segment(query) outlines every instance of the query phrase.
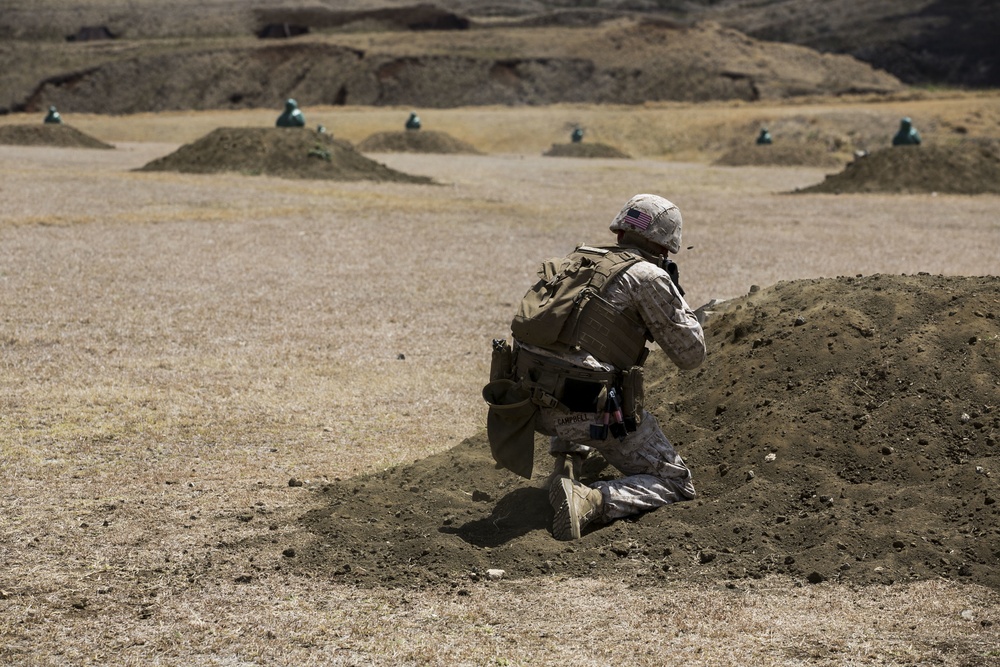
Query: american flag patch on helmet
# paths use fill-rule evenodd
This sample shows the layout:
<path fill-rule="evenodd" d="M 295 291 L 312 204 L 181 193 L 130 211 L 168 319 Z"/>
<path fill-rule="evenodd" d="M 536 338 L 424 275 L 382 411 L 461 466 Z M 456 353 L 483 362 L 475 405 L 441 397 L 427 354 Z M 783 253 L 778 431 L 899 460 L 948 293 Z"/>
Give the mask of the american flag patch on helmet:
<path fill-rule="evenodd" d="M 652 222 L 652 217 L 646 212 L 631 207 L 627 212 L 623 221 L 628 223 L 637 228 L 645 230 Z"/>

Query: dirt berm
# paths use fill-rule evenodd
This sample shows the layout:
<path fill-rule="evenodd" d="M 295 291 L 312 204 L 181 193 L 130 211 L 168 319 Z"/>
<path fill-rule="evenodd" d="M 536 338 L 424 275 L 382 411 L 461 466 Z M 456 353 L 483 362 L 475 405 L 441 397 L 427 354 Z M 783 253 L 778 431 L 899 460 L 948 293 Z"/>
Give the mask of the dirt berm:
<path fill-rule="evenodd" d="M 994 140 L 966 140 L 955 146 L 900 146 L 880 149 L 847 164 L 842 172 L 826 176 L 824 182 L 796 191 L 806 193 L 854 193 L 877 192 L 918 193 L 934 192 L 956 194 L 1000 193 L 1000 144 Z"/>
<path fill-rule="evenodd" d="M 335 139 L 327 134 L 304 128 L 220 128 L 170 154 L 147 163 L 136 171 L 172 171 L 186 173 L 236 172 L 251 175 L 263 174 L 288 178 L 323 179 L 350 181 L 364 180 L 421 183 L 432 183 L 433 179 L 399 172 L 359 154 L 348 142 Z"/>
<path fill-rule="evenodd" d="M 357 149 L 362 152 L 397 152 L 447 154 L 481 154 L 474 146 L 440 131 L 428 130 L 404 131 L 391 131 L 375 133 L 357 144 Z"/>
<path fill-rule="evenodd" d="M 550 466 L 543 438 L 537 437 L 535 477 L 529 482 L 493 465 L 483 432 L 443 453 L 371 475 L 290 489 L 289 493 L 314 493 L 324 506 L 300 517 L 313 539 L 305 544 L 272 543 L 270 548 L 285 549 L 289 567 L 315 576 L 368 586 L 450 585 L 458 590 L 494 567 L 517 579 L 546 574 L 624 578 L 647 584 L 670 579 L 731 582 L 780 572 L 810 583 L 833 579 L 850 584 L 892 583 L 942 577 L 1000 588 L 1000 320 L 1000 277 L 874 276 L 784 282 L 719 305 L 707 323 L 708 361 L 695 372 L 677 372 L 657 349 L 647 365 L 647 403 L 694 472 L 699 498 L 594 529 L 577 542 L 557 542 L 549 533 L 551 513 L 543 485 Z M 584 481 L 617 475 L 597 454 L 585 463 Z"/>
<path fill-rule="evenodd" d="M 113 145 L 108 144 L 66 124 L 50 124 L 40 123 L 36 125 L 28 125 L 24 124 L 0 126 L 0 145 L 54 146 L 59 147 L 103 149 L 114 149 Z"/>
<path fill-rule="evenodd" d="M 631 156 L 614 147 L 603 143 L 590 143 L 578 142 L 576 143 L 553 144 L 543 155 L 551 157 L 605 158 L 616 158 L 625 159 Z"/>

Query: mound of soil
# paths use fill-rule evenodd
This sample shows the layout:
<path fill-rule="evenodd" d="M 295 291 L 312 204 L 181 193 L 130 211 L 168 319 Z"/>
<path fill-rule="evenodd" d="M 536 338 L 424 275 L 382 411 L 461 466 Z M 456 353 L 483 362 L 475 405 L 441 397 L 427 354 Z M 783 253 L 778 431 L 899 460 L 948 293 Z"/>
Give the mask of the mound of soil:
<path fill-rule="evenodd" d="M 760 145 L 752 144 L 731 149 L 719 157 L 713 164 L 720 166 L 799 166 L 822 167 L 841 167 L 845 161 L 823 147 L 796 145 Z"/>
<path fill-rule="evenodd" d="M 357 149 L 362 152 L 399 152 L 422 153 L 460 154 L 481 154 L 474 146 L 442 132 L 430 130 L 422 130 L 410 131 L 404 130 L 393 132 L 382 132 L 371 135 L 357 145 Z"/>
<path fill-rule="evenodd" d="M 1000 193 L 1000 143 L 969 140 L 954 146 L 899 146 L 880 149 L 847 164 L 843 171 L 827 176 L 822 183 L 796 191 L 807 193 L 863 193 L 880 192 L 923 193 L 932 192 L 962 194 Z"/>
<path fill-rule="evenodd" d="M 31 125 L 27 124 L 0 126 L 0 144 L 13 145 L 71 147 L 102 149 L 113 149 L 114 147 L 66 124 L 50 124 L 40 123 Z"/>
<path fill-rule="evenodd" d="M 580 142 L 576 143 L 553 144 L 550 149 L 543 153 L 544 156 L 559 157 L 602 158 L 630 158 L 629 155 L 611 146 L 601 143 L 593 143 Z"/>
<path fill-rule="evenodd" d="M 433 183 L 431 178 L 402 173 L 361 155 L 347 142 L 335 139 L 330 135 L 303 128 L 220 128 L 166 156 L 153 160 L 136 171 L 171 171 L 187 173 L 237 172 L 252 175 L 269 175 L 287 178 L 324 179 L 350 181 L 365 180 L 422 183 Z"/>
<path fill-rule="evenodd" d="M 677 373 L 658 349 L 648 363 L 647 403 L 694 471 L 699 498 L 591 530 L 578 542 L 558 542 L 548 533 L 552 514 L 544 486 L 549 467 L 545 438 L 536 438 L 536 475 L 529 482 L 494 466 L 482 433 L 439 455 L 370 475 L 306 488 L 324 499 L 325 507 L 300 519 L 316 540 L 297 549 L 289 565 L 306 573 L 364 585 L 413 586 L 449 584 L 457 588 L 497 567 L 514 579 L 546 574 L 632 576 L 646 584 L 665 579 L 730 580 L 781 573 L 814 583 L 832 579 L 859 585 L 944 577 L 1000 588 L 1000 450 L 997 432 L 1000 427 L 1000 277 L 877 276 L 784 282 L 719 305 L 706 324 L 709 358 L 697 373 Z M 598 454 L 585 462 L 584 481 L 617 476 Z"/>

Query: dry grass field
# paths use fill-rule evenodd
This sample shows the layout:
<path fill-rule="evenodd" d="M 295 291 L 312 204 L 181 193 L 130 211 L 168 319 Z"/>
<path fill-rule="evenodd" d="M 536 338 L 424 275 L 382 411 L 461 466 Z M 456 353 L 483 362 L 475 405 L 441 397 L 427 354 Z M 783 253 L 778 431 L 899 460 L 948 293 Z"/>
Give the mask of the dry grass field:
<path fill-rule="evenodd" d="M 1000 97 L 958 94 L 889 100 L 817 100 L 772 107 L 729 104 L 420 111 L 425 126 L 473 144 L 483 155 L 375 154 L 397 171 L 433 177 L 439 185 L 291 180 L 236 174 L 197 175 L 132 171 L 219 126 L 271 126 L 279 110 L 69 117 L 67 123 L 117 147 L 116 151 L 0 146 L 0 665 L 382 665 L 662 664 L 749 665 L 997 665 L 998 590 L 941 579 L 863 588 L 778 577 L 750 581 L 674 580 L 647 586 L 601 573 L 469 581 L 464 587 L 364 588 L 288 566 L 305 531 L 300 517 L 324 506 L 314 484 L 344 480 L 443 452 L 485 428 L 480 389 L 488 373 L 489 339 L 503 335 L 539 260 L 566 253 L 575 243 L 611 240 L 605 226 L 629 195 L 647 191 L 666 195 L 684 211 L 686 249 L 676 260 L 693 306 L 789 279 L 880 274 L 995 275 L 1000 245 L 999 197 L 991 195 L 786 195 L 823 179 L 828 170 L 809 167 L 714 167 L 710 160 L 760 127 L 787 119 L 824 137 L 845 136 L 855 122 L 870 143 L 910 114 L 928 142 L 951 143 L 957 136 L 1000 136 Z M 374 132 L 401 129 L 408 109 L 305 108 L 310 127 L 321 122 L 338 137 L 357 143 Z M 587 138 L 619 147 L 635 160 L 545 158 L 541 152 L 566 138 L 574 122 L 588 127 Z M 0 124 L 40 122 L 41 118 L 8 116 Z"/>

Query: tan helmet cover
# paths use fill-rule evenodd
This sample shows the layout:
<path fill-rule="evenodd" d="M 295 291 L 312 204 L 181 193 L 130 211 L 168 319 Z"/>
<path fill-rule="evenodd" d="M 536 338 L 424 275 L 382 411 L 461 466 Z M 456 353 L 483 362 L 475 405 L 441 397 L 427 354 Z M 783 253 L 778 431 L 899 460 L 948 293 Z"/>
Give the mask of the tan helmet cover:
<path fill-rule="evenodd" d="M 650 194 L 638 194 L 631 198 L 613 220 L 610 226 L 611 232 L 632 231 L 651 242 L 666 248 L 674 254 L 679 252 L 681 244 L 682 216 L 676 205 L 662 197 Z"/>

